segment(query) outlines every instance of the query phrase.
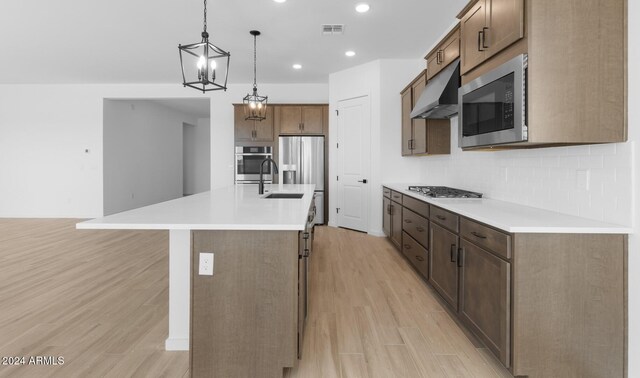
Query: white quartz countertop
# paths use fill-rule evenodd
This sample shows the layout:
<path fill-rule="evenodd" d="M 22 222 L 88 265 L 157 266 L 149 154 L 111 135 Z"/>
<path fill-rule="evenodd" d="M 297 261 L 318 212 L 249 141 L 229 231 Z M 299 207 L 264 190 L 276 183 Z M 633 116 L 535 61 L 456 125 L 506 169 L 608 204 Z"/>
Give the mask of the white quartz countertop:
<path fill-rule="evenodd" d="M 92 229 L 185 230 L 303 230 L 314 193 L 315 185 L 265 184 L 265 195 L 258 195 L 258 184 L 253 185 L 236 185 L 197 194 L 82 222 L 75 225 L 79 229 Z M 274 192 L 305 193 L 301 199 L 266 199 L 261 197 Z"/>
<path fill-rule="evenodd" d="M 382 184 L 386 187 L 403 194 L 434 205 L 466 217 L 511 233 L 584 233 L 607 234 L 627 234 L 632 232 L 631 227 L 592 220 L 585 218 L 562 214 L 550 211 L 488 198 L 476 199 L 461 198 L 457 199 L 427 197 L 408 190 L 409 184 Z"/>

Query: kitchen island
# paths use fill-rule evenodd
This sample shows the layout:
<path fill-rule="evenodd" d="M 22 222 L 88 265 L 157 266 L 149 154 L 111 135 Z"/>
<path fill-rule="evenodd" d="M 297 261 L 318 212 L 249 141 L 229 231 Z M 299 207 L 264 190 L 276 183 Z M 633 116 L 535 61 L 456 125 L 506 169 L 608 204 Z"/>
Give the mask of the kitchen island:
<path fill-rule="evenodd" d="M 245 185 L 231 186 L 95 219 L 76 224 L 79 229 L 170 230 L 169 261 L 169 335 L 165 345 L 165 350 L 188 350 L 190 346 L 190 320 L 211 324 L 220 319 L 226 319 L 230 323 L 214 330 L 203 323 L 204 334 L 197 330 L 204 348 L 210 348 L 212 333 L 230 331 L 224 337 L 236 336 L 238 349 L 228 345 L 215 356 L 228 357 L 237 366 L 247 366 L 246 359 L 254 359 L 260 367 L 272 363 L 270 356 L 279 355 L 275 364 L 282 367 L 291 366 L 295 361 L 296 335 L 298 303 L 296 294 L 299 234 L 304 230 L 313 201 L 315 185 L 293 185 L 275 184 L 265 186 L 265 195 L 258 195 L 258 185 Z M 228 295 L 227 300 L 222 302 L 193 303 L 194 308 L 208 311 L 215 305 L 215 313 L 207 319 L 191 314 L 192 284 L 195 291 L 214 301 L 221 301 L 221 297 L 211 291 L 216 284 L 216 293 Z M 200 252 L 214 252 L 213 276 L 193 276 L 192 271 L 198 273 L 198 256 Z M 303 193 L 300 199 L 265 199 L 271 193 Z M 241 325 L 250 326 L 249 319 L 266 333 L 258 335 L 250 329 L 237 329 Z M 270 339 L 271 343 L 254 346 L 256 340 Z M 257 354 L 242 356 L 249 350 L 240 348 L 250 348 Z M 267 355 L 256 352 L 256 348 L 266 351 Z M 249 277 L 240 274 L 249 271 Z M 247 291 L 254 293 L 247 298 Z"/>

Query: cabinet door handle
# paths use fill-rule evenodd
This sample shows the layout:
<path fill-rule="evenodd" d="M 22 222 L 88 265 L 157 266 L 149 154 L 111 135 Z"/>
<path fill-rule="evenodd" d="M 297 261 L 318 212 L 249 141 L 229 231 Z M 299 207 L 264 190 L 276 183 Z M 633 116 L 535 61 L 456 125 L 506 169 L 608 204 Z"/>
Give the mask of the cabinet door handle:
<path fill-rule="evenodd" d="M 421 227 L 417 227 L 416 230 L 419 232 L 424 232 L 425 230 L 425 229 Z"/>
<path fill-rule="evenodd" d="M 483 32 L 482 31 L 478 31 L 478 41 L 477 45 L 478 47 L 478 51 L 484 51 L 482 47 L 483 46 L 482 41 L 482 36 Z"/>
<path fill-rule="evenodd" d="M 487 237 L 476 232 L 477 231 L 472 231 L 471 234 L 481 239 L 486 239 Z"/>
<path fill-rule="evenodd" d="M 415 259 L 422 262 L 423 260 L 424 262 L 424 258 L 421 256 L 417 255 L 416 254 Z"/>
<path fill-rule="evenodd" d="M 364 180 L 358 180 L 357 182 L 365 184 L 367 183 L 367 179 L 362 179 Z"/>
<path fill-rule="evenodd" d="M 452 262 L 456 262 L 456 244 L 452 244 L 450 250 L 450 261 Z"/>
<path fill-rule="evenodd" d="M 410 224 L 413 222 L 409 219 L 405 219 L 404 222 Z"/>
<path fill-rule="evenodd" d="M 483 27 L 482 30 L 482 47 L 485 49 L 489 48 L 489 46 L 485 44 L 487 37 L 487 33 L 489 30 L 489 28 L 487 27 Z"/>
<path fill-rule="evenodd" d="M 404 248 L 407 249 L 411 249 L 411 245 L 407 244 L 404 244 Z"/>
<path fill-rule="evenodd" d="M 387 212 L 390 216 L 391 214 L 391 205 L 388 205 L 387 208 Z"/>
<path fill-rule="evenodd" d="M 458 267 L 463 267 L 464 265 L 464 250 L 461 246 L 459 249 L 458 247 Z"/>
<path fill-rule="evenodd" d="M 436 219 L 437 218 L 444 221 L 445 219 L 446 221 L 446 217 L 445 217 L 441 215 L 436 215 Z"/>

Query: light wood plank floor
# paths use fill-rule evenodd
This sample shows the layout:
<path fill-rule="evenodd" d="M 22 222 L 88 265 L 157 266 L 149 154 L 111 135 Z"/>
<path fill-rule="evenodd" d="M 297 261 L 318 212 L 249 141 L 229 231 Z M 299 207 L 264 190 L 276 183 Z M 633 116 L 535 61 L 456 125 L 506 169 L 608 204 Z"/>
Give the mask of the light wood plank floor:
<path fill-rule="evenodd" d="M 65 364 L 61 366 L 0 366 L 0 377 L 188 377 L 188 352 L 164 352 L 164 341 L 167 337 L 168 287 L 168 233 L 160 231 L 98 231 L 74 230 L 75 220 L 0 219 L 0 356 L 64 356 Z M 310 271 L 310 310 L 302 360 L 297 367 L 286 371 L 286 377 L 484 377 L 509 376 L 490 354 L 460 329 L 426 285 L 387 240 L 343 229 L 317 227 L 316 250 L 312 257 Z"/>

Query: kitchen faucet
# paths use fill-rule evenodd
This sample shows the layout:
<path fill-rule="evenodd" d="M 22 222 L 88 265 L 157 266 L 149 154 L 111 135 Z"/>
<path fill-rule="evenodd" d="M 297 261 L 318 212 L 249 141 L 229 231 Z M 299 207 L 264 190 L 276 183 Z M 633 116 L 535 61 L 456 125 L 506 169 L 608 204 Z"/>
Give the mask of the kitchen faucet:
<path fill-rule="evenodd" d="M 276 163 L 271 157 L 267 157 L 262 161 L 260 165 L 259 178 L 259 193 L 260 195 L 264 194 L 264 184 L 263 173 L 264 163 L 266 162 L 273 163 L 274 169 L 273 175 L 278 173 L 278 168 Z"/>

